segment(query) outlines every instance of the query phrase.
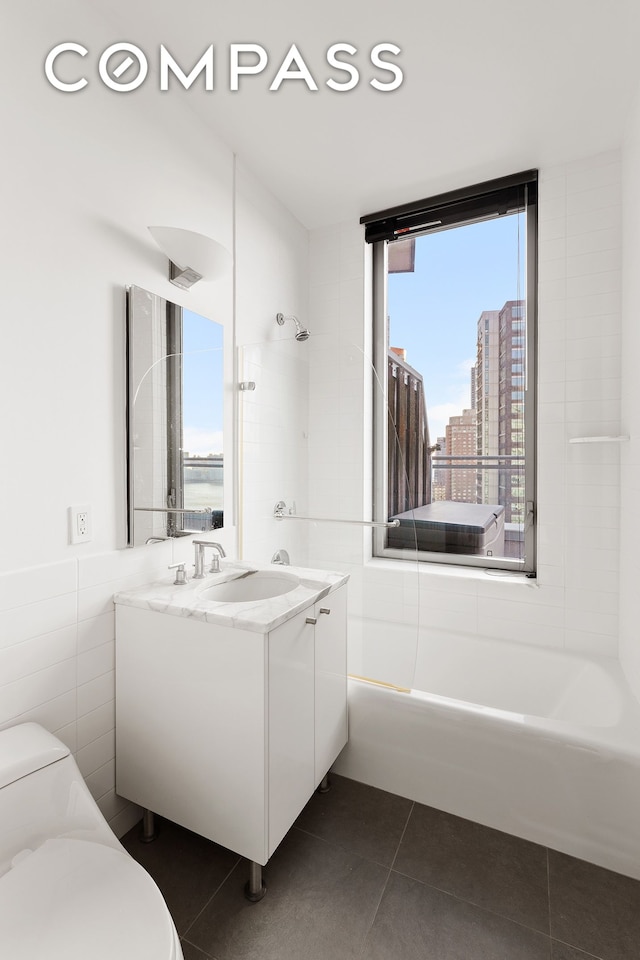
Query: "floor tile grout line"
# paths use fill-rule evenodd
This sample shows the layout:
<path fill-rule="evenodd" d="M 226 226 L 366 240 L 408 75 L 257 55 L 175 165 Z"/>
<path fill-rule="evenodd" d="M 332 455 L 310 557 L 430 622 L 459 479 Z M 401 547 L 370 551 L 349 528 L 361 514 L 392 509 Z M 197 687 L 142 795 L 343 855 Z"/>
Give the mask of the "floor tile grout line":
<path fill-rule="evenodd" d="M 395 864 L 405 835 L 412 815 L 415 807 L 415 801 L 413 801 L 409 810 L 401 836 L 397 846 L 396 851 L 391 864 L 391 870 L 394 870 Z"/>
<path fill-rule="evenodd" d="M 546 846 L 546 860 L 547 882 L 547 894 L 548 916 L 548 921 L 549 935 L 551 938 L 551 895 L 550 872 L 550 865 L 549 848 Z"/>
<path fill-rule="evenodd" d="M 551 899 L 550 855 L 550 848 L 546 847 L 547 875 L 548 904 L 549 914 L 549 935 L 551 942 L 558 942 L 577 950 L 581 951 L 590 960 L 602 960 L 602 958 L 590 953 L 582 948 L 576 945 L 553 936 L 551 918 L 552 914 Z"/>
<path fill-rule="evenodd" d="M 191 941 L 187 940 L 186 936 L 182 936 L 180 939 L 181 943 L 187 943 L 201 954 L 207 960 L 217 960 L 213 956 L 204 951 Z"/>
<path fill-rule="evenodd" d="M 385 894 L 392 871 L 391 868 L 387 868 L 387 875 L 373 912 L 371 921 L 366 930 L 363 937 L 361 950 L 359 956 L 359 960 L 363 959 L 368 937 L 375 923 L 379 909 Z"/>
<path fill-rule="evenodd" d="M 222 887 L 227 881 L 238 866 L 243 858 L 239 856 L 236 861 L 216 888 L 186 929 L 182 937 L 186 940 L 187 935 Z M 192 945 L 197 947 L 196 943 Z"/>
<path fill-rule="evenodd" d="M 375 924 L 376 919 L 390 879 L 393 871 L 393 866 L 397 858 L 398 853 L 406 832 L 411 815 L 415 806 L 415 802 L 412 802 L 409 812 L 392 861 L 391 867 L 387 868 L 387 875 L 379 897 L 374 909 L 371 921 L 363 937 L 362 946 L 359 956 L 361 960 L 365 955 L 365 951 L 368 937 Z"/>
<path fill-rule="evenodd" d="M 460 903 L 466 904 L 493 916 L 500 918 L 539 935 L 545 937 L 549 940 L 554 939 L 545 931 L 529 925 L 476 902 L 457 895 L 448 890 L 420 879 L 391 867 L 391 872 L 399 876 L 422 885 L 450 897 Z"/>
<path fill-rule="evenodd" d="M 391 869 L 390 864 L 382 861 L 373 857 L 366 856 L 354 850 L 349 846 L 345 846 L 335 840 L 329 839 L 320 835 L 298 826 L 294 824 L 291 829 L 297 830 L 304 835 L 323 842 L 340 850 L 345 853 L 351 854 L 369 863 L 372 863 L 382 867 L 387 870 Z"/>
<path fill-rule="evenodd" d="M 451 897 L 460 902 L 469 904 L 488 913 L 517 924 L 523 928 L 548 937 L 551 941 L 550 904 L 550 891 L 549 868 L 548 862 L 550 853 L 546 847 L 547 899 L 547 930 L 545 931 L 513 919 L 496 910 L 492 910 L 473 901 L 452 893 L 448 890 L 415 877 L 396 868 L 396 863 L 400 848 L 416 805 L 414 801 L 409 812 L 402 835 L 391 866 L 391 872 L 423 884 Z"/>
<path fill-rule="evenodd" d="M 587 960 L 603 960 L 602 957 L 591 953 L 566 941 L 562 940 L 558 938 L 550 937 L 550 940 L 552 944 L 555 942 L 569 947 L 573 950 L 575 950 L 584 955 Z"/>
<path fill-rule="evenodd" d="M 373 896 L 368 899 L 368 910 L 363 919 L 364 923 L 353 943 L 354 960 L 366 960 L 367 950 L 375 940 L 375 935 L 370 942 L 369 937 L 373 932 L 382 903 L 387 903 L 386 892 L 389 887 L 392 874 L 431 889 L 458 903 L 464 903 L 489 916 L 493 916 L 537 935 L 544 936 L 548 944 L 549 956 L 553 957 L 554 944 L 563 945 L 577 952 L 587 960 L 603 960 L 602 956 L 594 954 L 569 940 L 552 935 L 552 906 L 557 899 L 557 878 L 554 872 L 554 885 L 551 884 L 551 861 L 556 851 L 542 844 L 545 855 L 539 867 L 546 870 L 546 886 L 547 920 L 546 934 L 543 927 L 539 928 L 502 913 L 504 898 L 499 898 L 496 902 L 496 908 L 491 908 L 407 873 L 397 866 L 397 861 L 417 804 L 409 800 L 410 805 L 391 863 L 372 859 L 355 851 L 335 840 L 320 836 L 294 823 L 292 829 L 344 853 L 351 854 L 359 859 L 376 865 L 380 870 L 378 881 L 380 885 L 378 894 L 371 890 Z M 200 910 L 185 929 L 181 939 L 206 960 L 216 960 L 216 957 L 199 947 L 187 937 L 190 932 L 234 873 L 244 858 L 238 856 L 221 881 L 217 884 Z M 544 879 L 540 877 L 542 882 L 538 888 L 542 902 L 542 920 L 544 924 Z M 395 817 L 396 829 L 386 833 L 392 847 L 393 843 L 393 835 L 400 824 Z M 386 875 L 383 882 L 381 875 L 383 869 Z M 367 923 L 367 913 L 372 918 Z"/>

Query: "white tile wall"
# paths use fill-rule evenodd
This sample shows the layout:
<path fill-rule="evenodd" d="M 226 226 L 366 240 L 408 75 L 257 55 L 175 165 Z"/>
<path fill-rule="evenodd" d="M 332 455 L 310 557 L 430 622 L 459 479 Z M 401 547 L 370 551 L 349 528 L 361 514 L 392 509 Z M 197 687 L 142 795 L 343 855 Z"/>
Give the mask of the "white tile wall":
<path fill-rule="evenodd" d="M 286 331 L 279 340 L 247 345 L 241 348 L 240 379 L 256 382 L 255 391 L 241 391 L 239 416 L 241 422 L 240 463 L 242 551 L 244 557 L 255 562 L 269 562 L 275 551 L 281 548 L 288 550 L 292 563 L 303 565 L 307 563 L 307 539 L 305 530 L 299 521 L 275 520 L 273 516 L 275 504 L 281 500 L 299 515 L 308 515 L 307 497 L 308 443 L 308 415 L 309 341 L 300 344 L 291 338 L 291 331 Z"/>
<path fill-rule="evenodd" d="M 120 551 L 16 571 L 0 576 L 0 728 L 34 720 L 59 737 L 71 749 L 93 796 L 118 837 L 127 831 L 140 816 L 139 808 L 115 795 L 115 753 L 114 594 L 118 589 L 150 580 L 163 573 L 173 558 L 173 544 L 165 543 L 138 550 Z"/>
<path fill-rule="evenodd" d="M 539 545 L 537 581 L 510 581 L 438 567 L 413 569 L 414 596 L 399 588 L 406 578 L 408 565 L 384 563 L 372 579 L 367 537 L 336 527 L 309 531 L 309 564 L 342 569 L 352 574 L 350 597 L 351 635 L 350 668 L 363 674 L 367 665 L 405 678 L 411 644 L 432 629 L 446 629 L 598 655 L 617 656 L 620 487 L 620 449 L 612 445 L 570 445 L 571 437 L 620 433 L 621 164 L 617 151 L 540 171 L 539 240 L 539 336 L 538 489 Z M 311 319 L 324 340 L 309 369 L 309 508 L 319 515 L 358 518 L 370 494 L 367 484 L 370 435 L 366 403 L 370 367 L 364 353 L 368 333 L 364 289 L 366 262 L 362 233 L 358 224 L 343 224 L 311 234 Z M 348 374 L 334 359 L 346 349 L 358 358 Z M 399 647 L 398 670 L 392 666 L 394 643 Z"/>
<path fill-rule="evenodd" d="M 623 391 L 622 398 L 623 430 L 631 437 L 621 450 L 622 467 L 621 472 L 621 547 L 620 594 L 620 659 L 627 678 L 637 698 L 640 699 L 640 640 L 638 629 L 640 566 L 638 548 L 638 534 L 640 530 L 640 499 L 638 495 L 640 484 L 640 444 L 639 440 L 640 412 L 640 392 L 638 388 L 638 358 L 640 354 L 640 325 L 638 321 L 638 304 L 640 300 L 640 193 L 638 178 L 640 159 L 640 90 L 638 90 L 629 114 L 623 153 L 623 288 L 622 351 Z"/>

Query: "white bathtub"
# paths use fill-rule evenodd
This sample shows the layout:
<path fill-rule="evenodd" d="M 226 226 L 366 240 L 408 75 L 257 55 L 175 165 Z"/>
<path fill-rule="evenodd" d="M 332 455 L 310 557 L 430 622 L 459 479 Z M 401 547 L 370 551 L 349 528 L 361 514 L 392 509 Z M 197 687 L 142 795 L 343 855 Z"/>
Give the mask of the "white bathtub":
<path fill-rule="evenodd" d="M 589 659 L 530 646 L 458 637 L 449 634 L 419 649 L 414 690 L 403 692 L 354 679 L 349 680 L 349 742 L 333 768 L 340 774 L 559 850 L 640 879 L 640 706 L 629 690 L 617 661 L 601 658 Z"/>

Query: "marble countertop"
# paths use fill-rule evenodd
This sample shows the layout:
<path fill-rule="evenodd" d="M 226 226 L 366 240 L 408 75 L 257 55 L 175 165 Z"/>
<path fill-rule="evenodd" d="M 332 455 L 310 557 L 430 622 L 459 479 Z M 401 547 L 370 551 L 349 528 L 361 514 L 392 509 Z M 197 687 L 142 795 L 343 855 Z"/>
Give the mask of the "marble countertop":
<path fill-rule="evenodd" d="M 127 605 L 180 617 L 188 617 L 211 623 L 264 633 L 268 632 L 325 597 L 348 580 L 348 575 L 339 573 L 293 566 L 253 563 L 222 560 L 220 573 L 208 574 L 202 579 L 189 579 L 185 585 L 175 585 L 173 571 L 167 577 L 142 586 L 116 593 L 114 599 L 115 604 Z M 207 599 L 201 595 L 211 587 L 246 576 L 249 571 L 269 574 L 275 576 L 294 576 L 299 582 L 288 592 L 271 598 L 237 602 L 224 602 Z"/>

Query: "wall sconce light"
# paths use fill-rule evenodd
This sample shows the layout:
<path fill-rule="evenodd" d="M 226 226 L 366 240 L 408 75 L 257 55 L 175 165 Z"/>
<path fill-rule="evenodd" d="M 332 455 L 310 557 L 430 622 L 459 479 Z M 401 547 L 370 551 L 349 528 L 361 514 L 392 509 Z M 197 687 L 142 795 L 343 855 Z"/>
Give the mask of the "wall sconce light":
<path fill-rule="evenodd" d="M 211 238 L 196 232 L 180 228 L 161 226 L 149 226 L 149 231 L 160 248 L 170 260 L 170 281 L 182 289 L 188 290 L 200 280 L 209 281 L 216 280 L 229 272 L 232 261 L 231 255 L 225 247 Z"/>

